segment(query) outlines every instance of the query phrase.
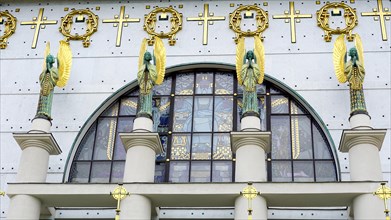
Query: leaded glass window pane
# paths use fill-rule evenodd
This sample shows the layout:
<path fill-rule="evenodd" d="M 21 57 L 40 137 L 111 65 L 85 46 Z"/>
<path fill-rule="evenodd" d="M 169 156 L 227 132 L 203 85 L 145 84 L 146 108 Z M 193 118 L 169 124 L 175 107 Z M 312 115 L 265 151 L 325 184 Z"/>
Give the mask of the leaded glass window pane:
<path fill-rule="evenodd" d="M 189 180 L 189 162 L 187 161 L 172 161 L 170 164 L 170 170 L 169 181 L 172 182 L 188 182 Z"/>
<path fill-rule="evenodd" d="M 196 89 L 196 94 L 212 94 L 213 92 L 213 74 L 209 73 L 200 73 L 196 74 L 196 86 L 195 91 Z"/>
<path fill-rule="evenodd" d="M 80 146 L 75 156 L 75 160 L 91 160 L 93 148 L 94 144 L 96 127 L 96 123 L 94 123 L 88 131 L 86 135 L 81 143 L 81 148 Z"/>
<path fill-rule="evenodd" d="M 215 76 L 215 94 L 233 94 L 233 76 L 232 74 L 220 73 L 216 73 Z"/>
<path fill-rule="evenodd" d="M 118 119 L 118 125 L 116 135 L 115 147 L 114 152 L 114 159 L 117 160 L 125 160 L 126 156 L 126 152 L 120 137 L 119 138 L 119 133 L 126 132 L 131 132 L 133 128 L 133 125 L 134 117 L 121 117 L 119 118 Z"/>
<path fill-rule="evenodd" d="M 102 116 L 118 116 L 118 102 L 116 102 L 116 103 L 112 105 L 112 106 L 102 113 Z"/>
<path fill-rule="evenodd" d="M 172 84 L 172 78 L 170 77 L 166 77 L 168 78 L 165 78 L 161 85 L 155 85 L 153 88 L 153 95 L 169 95 L 171 94 Z"/>
<path fill-rule="evenodd" d="M 154 126 L 154 131 L 157 132 L 168 132 L 169 125 L 170 103 L 170 98 L 166 97 L 161 97 L 159 98 L 154 98 L 153 101 L 153 105 L 152 109 Z"/>
<path fill-rule="evenodd" d="M 271 96 L 271 113 L 274 114 L 285 114 L 289 113 L 288 98 L 284 96 Z"/>
<path fill-rule="evenodd" d="M 192 161 L 191 166 L 191 176 L 190 181 L 193 182 L 210 182 L 211 169 L 211 165 L 210 162 L 202 162 L 196 161 L 198 162 Z"/>
<path fill-rule="evenodd" d="M 71 172 L 70 175 L 71 177 L 70 182 L 81 183 L 87 183 L 89 180 L 90 167 L 91 163 L 89 162 L 74 162 L 71 168 Z"/>
<path fill-rule="evenodd" d="M 214 131 L 224 132 L 225 131 L 227 132 L 232 131 L 233 125 L 233 97 L 231 96 L 222 96 L 220 97 L 215 97 L 214 116 Z"/>
<path fill-rule="evenodd" d="M 195 97 L 194 104 L 194 118 L 193 125 L 194 123 L 193 131 L 196 132 L 208 132 L 212 131 L 212 122 L 213 102 L 213 97 Z"/>
<path fill-rule="evenodd" d="M 260 121 L 261 125 L 260 127 L 262 132 L 267 130 L 267 117 L 266 100 L 266 96 L 259 96 L 258 100 L 259 106 Z"/>
<path fill-rule="evenodd" d="M 312 159 L 313 157 L 312 147 L 311 126 L 311 122 L 309 117 L 305 116 L 292 116 L 291 119 L 291 125 L 292 155 L 293 159 Z"/>
<path fill-rule="evenodd" d="M 166 167 L 164 162 L 162 163 L 156 164 L 155 169 L 154 182 L 156 183 L 160 183 L 164 182 L 165 172 L 165 167 Z"/>
<path fill-rule="evenodd" d="M 192 137 L 192 160 L 210 160 L 211 158 L 211 150 L 212 146 L 211 139 L 211 134 L 194 134 Z"/>
<path fill-rule="evenodd" d="M 266 94 L 266 86 L 263 84 L 256 84 L 257 95 L 258 94 Z M 240 86 L 238 83 L 238 94 L 243 94 L 243 86 Z"/>
<path fill-rule="evenodd" d="M 302 109 L 302 107 L 295 102 L 291 100 L 291 114 L 306 114 L 306 111 Z"/>
<path fill-rule="evenodd" d="M 294 179 L 295 182 L 313 182 L 314 180 L 314 166 L 312 161 L 293 161 L 293 165 Z"/>
<path fill-rule="evenodd" d="M 213 139 L 213 159 L 216 160 L 230 160 L 232 159 L 232 155 L 230 139 L 230 135 L 228 134 L 214 134 Z"/>
<path fill-rule="evenodd" d="M 192 97 L 188 97 L 184 96 L 186 97 L 175 97 L 174 117 L 173 130 L 175 132 L 191 132 L 192 122 L 193 100 L 193 98 Z"/>
<path fill-rule="evenodd" d="M 272 143 L 272 158 L 275 159 L 291 159 L 291 155 L 290 126 L 290 121 L 289 116 L 271 116 L 271 121 Z"/>
<path fill-rule="evenodd" d="M 332 156 L 330 152 L 329 147 L 325 139 L 321 133 L 321 131 L 318 127 L 313 124 L 313 139 L 314 147 L 315 159 L 332 159 Z"/>
<path fill-rule="evenodd" d="M 121 100 L 120 111 L 120 115 L 123 116 L 131 116 L 136 115 L 137 111 L 137 105 L 138 101 L 136 97 L 127 97 L 122 99 Z"/>
<path fill-rule="evenodd" d="M 272 161 L 272 181 L 275 182 L 291 182 L 292 180 L 292 170 L 291 161 Z"/>
<path fill-rule="evenodd" d="M 165 160 L 167 155 L 166 156 L 167 152 L 168 138 L 168 136 L 166 136 L 158 135 L 160 136 L 160 140 L 163 148 L 163 152 L 162 153 L 157 155 L 156 158 L 157 161 Z"/>
<path fill-rule="evenodd" d="M 91 177 L 90 181 L 92 182 L 101 183 L 108 183 L 110 178 L 111 166 L 111 162 L 93 162 L 92 164 L 91 173 Z"/>
<path fill-rule="evenodd" d="M 124 161 L 120 161 L 118 162 L 113 162 L 113 164 L 111 176 L 111 182 L 114 183 L 118 183 L 123 182 L 124 168 L 125 163 Z"/>
<path fill-rule="evenodd" d="M 332 161 L 316 161 L 315 163 L 316 177 L 316 181 L 336 181 L 335 168 L 334 162 Z"/>
<path fill-rule="evenodd" d="M 232 182 L 232 162 L 230 161 L 214 161 L 213 163 L 212 178 L 212 182 Z"/>
<path fill-rule="evenodd" d="M 116 130 L 117 120 L 116 118 L 103 118 L 98 120 L 98 125 L 93 158 L 95 160 L 111 160 L 112 158 L 112 149 L 113 151 Z"/>
<path fill-rule="evenodd" d="M 190 73 L 186 73 L 188 74 L 177 74 L 176 79 L 176 81 L 175 94 L 180 95 L 191 95 L 193 94 L 194 86 L 194 74 Z"/>
<path fill-rule="evenodd" d="M 189 160 L 190 158 L 190 144 L 191 140 L 190 138 L 190 134 L 178 135 L 180 134 L 176 135 L 172 135 L 172 139 L 171 158 L 173 160 Z"/>

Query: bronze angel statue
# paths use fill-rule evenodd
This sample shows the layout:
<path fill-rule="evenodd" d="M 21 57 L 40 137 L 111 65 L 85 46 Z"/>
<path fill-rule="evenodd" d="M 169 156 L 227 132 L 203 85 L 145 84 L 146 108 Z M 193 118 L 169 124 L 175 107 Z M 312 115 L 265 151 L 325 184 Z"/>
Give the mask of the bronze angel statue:
<path fill-rule="evenodd" d="M 265 57 L 264 48 L 261 40 L 258 36 L 254 36 L 254 49 L 246 52 L 244 38 L 240 38 L 237 45 L 236 54 L 236 68 L 238 83 L 243 86 L 243 98 L 242 117 L 249 116 L 255 116 L 259 117 L 259 112 L 256 87 L 257 84 L 262 84 L 264 79 L 264 63 Z"/>
<path fill-rule="evenodd" d="M 153 55 L 147 51 L 147 40 L 145 39 L 142 41 L 139 58 L 139 65 L 137 77 L 140 89 L 140 93 L 137 113 L 137 117 L 146 117 L 152 119 L 152 98 L 153 92 L 152 92 L 154 85 L 159 85 L 163 82 L 165 74 L 166 56 L 166 51 L 163 43 L 161 39 L 155 36 L 154 50 Z M 150 63 L 153 59 L 154 64 Z"/>
<path fill-rule="evenodd" d="M 338 80 L 341 83 L 349 82 L 350 91 L 351 115 L 352 116 L 356 114 L 368 114 L 366 107 L 364 98 L 363 85 L 365 74 L 364 63 L 363 48 L 361 38 L 357 33 L 355 36 L 355 47 L 351 48 L 347 53 L 345 41 L 345 35 L 341 34 L 336 40 L 334 44 L 333 53 L 333 58 L 335 73 Z M 351 58 L 348 61 L 348 56 Z"/>
<path fill-rule="evenodd" d="M 54 65 L 55 61 L 54 55 L 50 54 L 50 43 L 48 42 L 46 46 L 44 57 L 44 61 L 43 70 L 39 78 L 41 88 L 40 91 L 39 101 L 37 111 L 35 118 L 43 118 L 48 120 L 52 120 L 51 115 L 51 111 L 53 95 L 54 86 L 63 87 L 66 85 L 69 78 L 72 64 L 72 54 L 70 46 L 68 42 L 64 41 L 60 41 L 60 47 L 57 56 L 57 69 Z"/>

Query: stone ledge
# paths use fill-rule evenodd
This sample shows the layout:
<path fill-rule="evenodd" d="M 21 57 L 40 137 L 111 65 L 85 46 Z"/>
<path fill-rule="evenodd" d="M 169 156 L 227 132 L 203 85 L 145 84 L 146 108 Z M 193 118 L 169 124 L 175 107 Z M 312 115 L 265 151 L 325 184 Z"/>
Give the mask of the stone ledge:
<path fill-rule="evenodd" d="M 343 131 L 339 146 L 339 151 L 343 152 L 347 152 L 353 147 L 359 144 L 370 144 L 376 146 L 379 150 L 380 152 L 387 130 L 385 129 L 363 129 L 361 130 L 343 130 Z"/>
<path fill-rule="evenodd" d="M 264 149 L 266 153 L 270 152 L 271 138 L 271 132 L 248 131 L 247 131 L 242 131 L 238 132 L 231 132 L 231 144 L 232 152 L 234 153 L 241 147 L 247 145 L 256 145 Z"/>
<path fill-rule="evenodd" d="M 119 133 L 119 135 L 124 146 L 126 150 L 126 151 L 132 147 L 139 146 L 143 146 L 151 148 L 157 154 L 163 153 L 163 149 L 158 133 L 151 133 L 137 132 L 133 132 L 131 133 Z"/>
<path fill-rule="evenodd" d="M 58 144 L 55 139 L 51 133 L 14 133 L 13 136 L 16 141 L 22 150 L 23 150 L 29 147 L 36 147 L 41 148 L 49 152 L 50 155 L 58 155 L 62 152 Z"/>

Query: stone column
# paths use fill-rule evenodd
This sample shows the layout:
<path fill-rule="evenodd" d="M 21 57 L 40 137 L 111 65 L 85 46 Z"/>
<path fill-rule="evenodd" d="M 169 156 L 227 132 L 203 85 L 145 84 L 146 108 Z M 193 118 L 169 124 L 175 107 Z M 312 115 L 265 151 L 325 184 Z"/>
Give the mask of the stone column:
<path fill-rule="evenodd" d="M 241 131 L 237 132 L 231 132 L 232 152 L 236 153 L 235 182 L 266 182 L 267 180 L 265 153 L 270 151 L 271 132 L 260 132 L 260 118 L 253 116 L 247 116 L 241 119 Z M 253 200 L 253 219 L 267 219 L 267 201 L 260 195 Z M 248 201 L 240 195 L 235 202 L 235 219 L 247 219 L 247 209 Z"/>
<path fill-rule="evenodd" d="M 163 150 L 158 133 L 151 133 L 153 124 L 151 119 L 143 117 L 135 118 L 133 132 L 129 133 L 121 133 L 119 134 L 127 153 L 126 158 L 123 181 L 126 183 L 135 182 L 150 183 L 154 183 L 155 163 L 156 154 L 162 153 Z M 121 202 L 121 214 L 120 212 L 121 219 L 151 219 L 151 202 L 146 196 L 132 194 Z"/>
<path fill-rule="evenodd" d="M 61 153 L 61 150 L 51 133 L 49 133 L 51 124 L 50 121 L 43 119 L 37 118 L 32 121 L 32 129 L 27 133 L 14 133 L 13 135 L 16 141 L 22 150 L 18 173 L 17 172 L 16 182 L 32 183 L 39 182 L 46 182 L 49 159 L 49 155 L 57 155 Z M 39 219 L 41 207 L 41 202 L 35 197 L 28 195 L 17 195 L 11 198 L 7 219 Z"/>
<path fill-rule="evenodd" d="M 352 181 L 383 181 L 379 152 L 382 146 L 386 133 L 386 129 L 372 129 L 370 122 L 370 116 L 363 114 L 352 115 L 350 121 L 351 129 L 343 131 L 340 143 L 339 150 L 344 153 L 348 152 L 349 156 L 350 176 Z M 384 218 L 383 201 L 371 194 L 365 194 L 356 197 L 353 202 L 353 211 L 355 219 L 380 219 Z"/>

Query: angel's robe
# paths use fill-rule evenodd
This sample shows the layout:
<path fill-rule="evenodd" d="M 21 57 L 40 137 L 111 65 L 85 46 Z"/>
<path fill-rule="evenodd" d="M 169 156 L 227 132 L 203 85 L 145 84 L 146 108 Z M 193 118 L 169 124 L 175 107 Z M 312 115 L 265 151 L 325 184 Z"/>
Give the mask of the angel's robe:
<path fill-rule="evenodd" d="M 344 72 L 347 79 L 349 83 L 350 91 L 351 112 L 351 116 L 352 115 L 360 113 L 368 114 L 366 108 L 363 89 L 363 85 L 365 74 L 365 70 L 362 64 L 357 59 L 356 63 L 356 67 L 350 59 L 345 65 L 345 70 Z"/>
<path fill-rule="evenodd" d="M 139 69 L 137 76 L 138 81 L 140 89 L 140 93 L 138 105 L 137 117 L 147 117 L 152 119 L 152 95 L 153 86 L 154 86 L 157 79 L 157 76 L 156 67 L 148 62 L 144 62 L 146 63 Z"/>
<path fill-rule="evenodd" d="M 259 65 L 251 61 L 246 62 L 248 63 L 243 64 L 241 74 L 241 79 L 242 77 L 244 91 L 243 92 L 243 98 L 242 117 L 254 115 L 252 116 L 259 116 L 258 100 L 257 97 L 256 87 L 260 74 Z M 250 67 L 249 62 L 251 62 L 251 66 Z"/>
<path fill-rule="evenodd" d="M 38 103 L 37 112 L 35 118 L 43 118 L 49 120 L 51 120 L 51 111 L 53 95 L 54 88 L 59 78 L 57 68 L 53 67 L 52 67 L 48 70 L 46 67 L 40 75 L 39 79 L 41 88 L 40 91 L 39 101 Z"/>

